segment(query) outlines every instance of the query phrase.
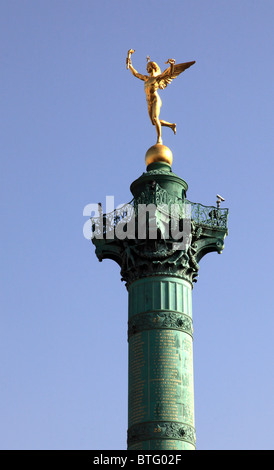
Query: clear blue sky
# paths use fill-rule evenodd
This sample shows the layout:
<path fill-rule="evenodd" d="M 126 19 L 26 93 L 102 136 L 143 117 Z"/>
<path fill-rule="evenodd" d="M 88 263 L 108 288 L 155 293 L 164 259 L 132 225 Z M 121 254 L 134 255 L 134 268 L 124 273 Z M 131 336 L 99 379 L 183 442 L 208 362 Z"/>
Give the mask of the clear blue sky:
<path fill-rule="evenodd" d="M 125 67 L 126 50 L 134 47 L 133 65 L 144 74 L 147 54 L 163 68 L 166 60 L 171 57 L 178 62 L 196 60 L 196 64 L 162 92 L 162 118 L 178 123 L 176 137 L 167 127 L 163 131 L 164 143 L 172 149 L 174 157 L 173 171 L 188 182 L 188 199 L 208 205 L 215 204 L 217 192 L 225 198 L 224 206 L 229 207 L 229 233 L 223 255 L 209 254 L 201 261 L 199 279 L 193 290 L 195 399 L 197 449 L 273 449 L 273 325 L 273 121 L 273 0 L 138 0 L 2 0 L 0 8 L 1 88 L 1 217 L 0 442 L 1 449 L 125 449 L 127 424 L 127 292 L 120 280 L 119 267 L 111 261 L 98 262 L 92 244 L 83 237 L 83 210 L 86 204 L 105 200 L 106 195 L 114 195 L 116 205 L 130 201 L 130 183 L 145 171 L 144 154 L 155 141 L 155 131 L 148 118 L 142 82 L 135 79 Z"/>

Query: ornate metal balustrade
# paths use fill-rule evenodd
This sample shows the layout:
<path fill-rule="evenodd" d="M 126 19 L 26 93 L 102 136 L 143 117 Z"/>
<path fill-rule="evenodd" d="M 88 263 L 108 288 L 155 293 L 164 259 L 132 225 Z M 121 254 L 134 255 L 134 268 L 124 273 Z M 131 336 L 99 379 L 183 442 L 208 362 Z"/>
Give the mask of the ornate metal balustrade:
<path fill-rule="evenodd" d="M 154 204 L 158 211 L 170 217 L 174 216 L 174 210 L 172 213 L 172 207 L 179 208 L 176 213 L 179 218 L 191 218 L 191 221 L 197 226 L 219 230 L 217 229 L 227 230 L 228 208 L 219 208 L 212 206 L 205 206 L 201 204 L 192 202 L 188 200 L 183 200 L 177 197 L 171 197 L 166 191 L 161 188 L 161 191 L 148 191 L 146 194 L 142 193 L 140 197 L 133 199 L 128 203 L 116 209 L 112 212 L 107 214 L 100 214 L 100 217 L 91 217 L 92 229 L 95 238 L 104 238 L 111 239 L 115 238 L 115 229 L 120 222 L 124 224 L 131 222 L 133 218 L 137 218 L 140 203 L 145 205 Z"/>
<path fill-rule="evenodd" d="M 111 239 L 115 239 L 115 229 L 120 222 L 127 223 L 134 219 L 135 217 L 134 198 L 133 200 L 109 213 L 105 214 L 101 213 L 98 217 L 91 217 L 91 221 L 92 231 L 94 238 L 100 239 L 104 238 Z M 99 209 L 100 214 L 101 209 Z"/>
<path fill-rule="evenodd" d="M 205 206 L 199 203 L 194 203 L 185 199 L 185 203 L 191 204 L 191 218 L 197 225 L 215 229 L 221 228 L 227 230 L 228 210 L 227 208 L 219 208 L 212 206 Z"/>

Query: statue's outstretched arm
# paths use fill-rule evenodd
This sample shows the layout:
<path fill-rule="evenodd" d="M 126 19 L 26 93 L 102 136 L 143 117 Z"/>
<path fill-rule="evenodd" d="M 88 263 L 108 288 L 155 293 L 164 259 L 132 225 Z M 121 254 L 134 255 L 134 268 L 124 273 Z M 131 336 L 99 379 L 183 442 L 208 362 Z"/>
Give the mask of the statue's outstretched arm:
<path fill-rule="evenodd" d="M 131 62 L 130 60 L 129 67 L 129 68 L 134 76 L 137 78 L 139 78 L 139 79 L 144 81 L 146 77 L 146 76 L 139 73 L 135 70 L 131 63 Z"/>
<path fill-rule="evenodd" d="M 131 56 L 135 51 L 136 50 L 131 49 L 128 51 L 128 55 L 126 61 L 127 68 L 130 69 L 130 70 L 135 77 L 141 79 L 141 80 L 145 80 L 146 76 L 141 74 L 136 71 L 132 65 Z"/>
<path fill-rule="evenodd" d="M 173 59 L 169 59 L 166 63 L 166 64 L 169 63 L 170 65 L 169 71 L 169 75 L 172 76 L 174 72 L 174 70 L 175 60 Z"/>

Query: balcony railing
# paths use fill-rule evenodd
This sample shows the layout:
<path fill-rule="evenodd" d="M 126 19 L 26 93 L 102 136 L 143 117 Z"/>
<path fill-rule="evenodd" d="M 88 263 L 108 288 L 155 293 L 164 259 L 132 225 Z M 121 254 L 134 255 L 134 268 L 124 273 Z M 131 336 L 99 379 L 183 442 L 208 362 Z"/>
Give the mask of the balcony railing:
<path fill-rule="evenodd" d="M 219 208 L 212 206 L 205 206 L 199 203 L 194 203 L 190 201 L 186 200 L 185 202 L 191 205 L 191 219 L 198 225 L 203 226 L 214 229 L 219 228 L 227 230 L 228 210 L 227 208 Z"/>
<path fill-rule="evenodd" d="M 218 230 L 227 230 L 228 208 L 219 208 L 212 206 L 205 206 L 199 203 L 194 203 L 188 200 L 183 200 L 176 197 L 173 198 L 165 192 L 159 197 L 154 196 L 150 198 L 150 194 L 142 195 L 138 199 L 133 199 L 128 203 L 119 207 L 112 212 L 105 214 L 99 208 L 99 217 L 91 217 L 92 229 L 95 238 L 106 238 L 108 239 L 115 238 L 115 230 L 119 223 L 132 223 L 132 218 L 138 219 L 139 205 L 144 205 L 155 204 L 155 213 L 162 214 L 167 218 L 167 214 L 171 218 L 175 215 L 178 219 L 188 218 L 198 226 Z M 176 210 L 172 210 L 175 206 Z"/>

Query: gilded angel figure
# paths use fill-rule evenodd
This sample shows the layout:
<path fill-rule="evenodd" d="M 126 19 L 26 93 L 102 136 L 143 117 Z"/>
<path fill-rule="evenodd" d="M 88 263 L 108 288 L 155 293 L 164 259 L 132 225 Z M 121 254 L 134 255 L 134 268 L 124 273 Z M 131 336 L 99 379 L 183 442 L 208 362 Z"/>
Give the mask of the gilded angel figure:
<path fill-rule="evenodd" d="M 157 90 L 166 88 L 167 85 L 180 74 L 195 63 L 195 61 L 188 62 L 175 65 L 175 59 L 169 59 L 165 64 L 169 63 L 169 67 L 162 73 L 160 67 L 148 57 L 147 69 L 148 75 L 144 75 L 137 72 L 132 65 L 131 56 L 134 51 L 135 50 L 129 49 L 126 62 L 127 66 L 135 77 L 145 82 L 145 91 L 148 108 L 149 117 L 153 125 L 155 125 L 157 134 L 157 143 L 162 144 L 161 129 L 162 125 L 171 128 L 176 135 L 176 124 L 159 119 L 162 102 Z"/>

